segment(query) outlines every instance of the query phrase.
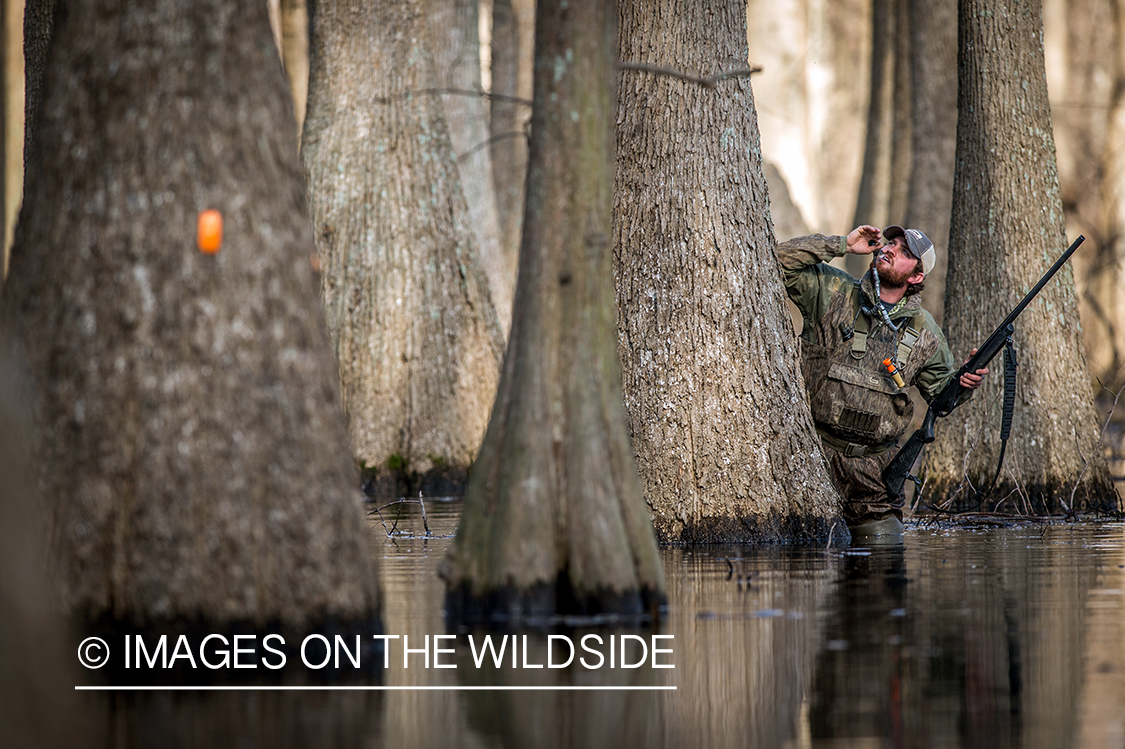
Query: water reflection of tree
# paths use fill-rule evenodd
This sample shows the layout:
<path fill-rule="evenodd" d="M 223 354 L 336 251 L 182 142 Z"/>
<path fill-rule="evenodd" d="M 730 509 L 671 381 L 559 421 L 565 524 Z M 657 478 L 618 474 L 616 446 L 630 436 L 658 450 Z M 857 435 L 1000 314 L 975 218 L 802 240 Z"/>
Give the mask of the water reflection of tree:
<path fill-rule="evenodd" d="M 907 625 L 903 612 L 907 579 L 902 547 L 874 548 L 870 553 L 854 550 L 840 558 L 840 579 L 834 601 L 827 614 L 823 648 L 817 657 L 809 726 L 813 739 L 890 737 L 895 745 L 902 745 L 907 728 L 902 699 L 913 697 L 903 687 L 908 680 L 902 650 Z"/>
<path fill-rule="evenodd" d="M 1071 745 L 1077 727 L 1086 623 L 1085 602 L 1095 575 L 1092 565 L 1078 557 L 1079 544 L 1062 536 L 1067 529 L 1036 530 L 999 532 L 984 539 L 965 532 L 937 538 L 928 535 L 903 549 L 872 549 L 870 555 L 845 555 L 841 561 L 842 578 L 838 596 L 829 610 L 824 651 L 819 655 L 811 717 L 812 739 L 869 738 L 890 740 L 893 745 L 915 746 L 948 741 L 962 746 Z"/>
<path fill-rule="evenodd" d="M 669 598 L 677 602 L 670 629 L 676 636 L 676 693 L 661 694 L 655 731 L 649 746 L 783 746 L 802 737 L 807 701 L 812 685 L 814 658 L 821 633 L 818 613 L 824 610 L 836 574 L 829 556 L 816 550 L 805 553 L 775 549 L 711 548 L 704 552 L 667 551 Z M 720 557 L 732 558 L 731 575 Z"/>
<path fill-rule="evenodd" d="M 652 744 L 639 739 L 651 733 L 656 713 L 657 693 L 644 691 L 475 691 L 466 693 L 465 704 L 469 726 L 481 736 L 495 740 L 504 748 L 567 749 L 621 749 L 628 746 Z M 650 686 L 656 684 L 655 673 L 651 668 L 586 670 L 575 666 L 557 670 L 476 667 L 466 657 L 457 670 L 459 682 L 464 685 L 483 686 L 606 686 L 627 687 Z M 546 653 L 546 637 L 541 635 L 528 636 L 530 662 L 542 662 L 541 654 Z M 577 643 L 584 633 L 571 633 L 571 638 Z M 602 637 L 620 634 L 602 630 Z"/>

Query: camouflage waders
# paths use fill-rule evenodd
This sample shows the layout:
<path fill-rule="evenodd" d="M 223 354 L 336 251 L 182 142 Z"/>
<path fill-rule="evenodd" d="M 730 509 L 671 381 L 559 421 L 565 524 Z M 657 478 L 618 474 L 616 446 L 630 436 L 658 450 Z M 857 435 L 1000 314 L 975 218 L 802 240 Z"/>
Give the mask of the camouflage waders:
<path fill-rule="evenodd" d="M 849 290 L 841 290 L 832 299 L 824 316 L 815 323 L 815 342 L 804 342 L 802 366 L 814 419 L 825 445 L 834 483 L 846 499 L 845 518 L 850 524 L 866 516 L 892 511 L 901 516 L 903 496 L 889 497 L 879 476 L 894 454 L 893 447 L 912 421 L 914 406 L 906 390 L 896 385 L 881 362 L 891 358 L 908 384 L 941 343 L 915 318 L 899 318 L 897 332 L 878 319 L 870 320 L 859 311 L 859 285 Z"/>

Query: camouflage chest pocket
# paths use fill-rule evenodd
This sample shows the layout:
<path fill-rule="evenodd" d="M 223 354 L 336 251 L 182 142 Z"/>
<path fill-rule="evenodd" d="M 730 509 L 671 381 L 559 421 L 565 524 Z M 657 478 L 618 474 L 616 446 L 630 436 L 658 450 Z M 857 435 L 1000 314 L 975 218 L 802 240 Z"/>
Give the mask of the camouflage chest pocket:
<path fill-rule="evenodd" d="M 839 438 L 864 444 L 878 444 L 895 439 L 906 429 L 913 414 L 913 406 L 907 394 L 896 386 L 888 377 L 865 368 L 849 366 L 838 361 L 829 363 L 819 381 L 810 383 L 810 400 L 815 420 L 820 426 Z"/>

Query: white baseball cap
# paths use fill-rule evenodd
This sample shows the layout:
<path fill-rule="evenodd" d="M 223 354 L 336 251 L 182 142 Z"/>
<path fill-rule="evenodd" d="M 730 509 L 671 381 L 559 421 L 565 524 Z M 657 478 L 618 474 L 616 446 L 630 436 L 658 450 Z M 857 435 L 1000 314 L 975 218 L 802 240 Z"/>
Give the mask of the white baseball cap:
<path fill-rule="evenodd" d="M 914 256 L 922 261 L 923 275 L 929 275 L 936 262 L 936 255 L 934 245 L 923 232 L 916 229 L 906 229 L 898 225 L 892 225 L 885 228 L 882 232 L 883 240 L 888 241 L 900 236 L 905 238 L 907 248 Z"/>

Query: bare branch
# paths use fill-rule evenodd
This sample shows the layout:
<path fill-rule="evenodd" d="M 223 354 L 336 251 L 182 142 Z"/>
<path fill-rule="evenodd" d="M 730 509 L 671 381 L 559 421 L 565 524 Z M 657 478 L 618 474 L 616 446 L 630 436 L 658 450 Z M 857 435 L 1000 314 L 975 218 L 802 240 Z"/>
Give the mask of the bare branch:
<path fill-rule="evenodd" d="M 479 151 L 490 146 L 494 143 L 507 139 L 520 137 L 527 138 L 529 133 L 522 131 L 510 131 L 493 135 L 482 142 L 475 145 L 464 153 L 458 156 L 458 162 L 463 163 Z"/>
<path fill-rule="evenodd" d="M 670 68 L 642 63 L 621 61 L 617 65 L 618 69 L 639 72 L 646 72 L 675 78 L 698 84 L 707 88 L 714 88 L 718 82 L 732 78 L 747 77 L 762 70 L 760 66 L 741 68 L 724 71 L 708 77 L 700 77 Z"/>

